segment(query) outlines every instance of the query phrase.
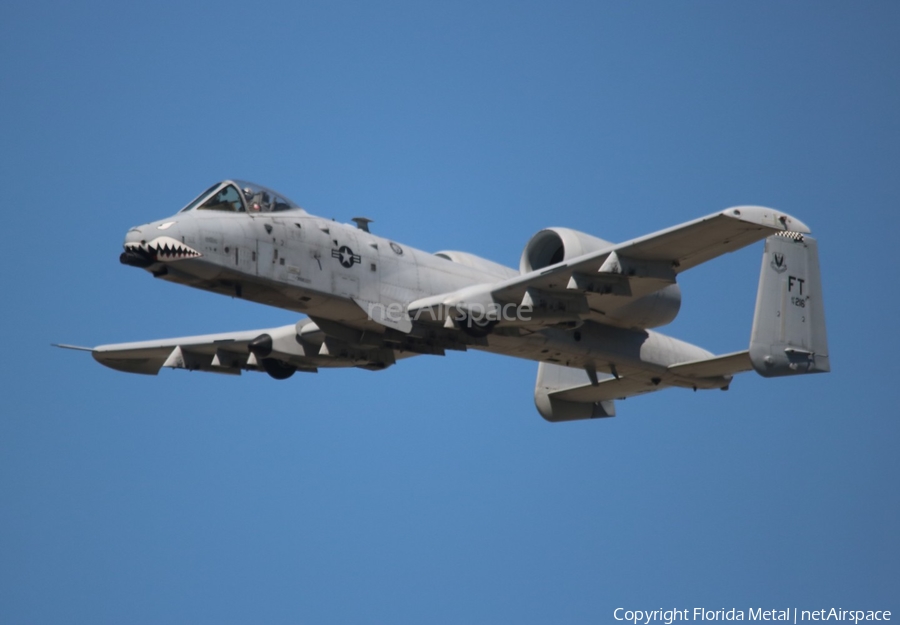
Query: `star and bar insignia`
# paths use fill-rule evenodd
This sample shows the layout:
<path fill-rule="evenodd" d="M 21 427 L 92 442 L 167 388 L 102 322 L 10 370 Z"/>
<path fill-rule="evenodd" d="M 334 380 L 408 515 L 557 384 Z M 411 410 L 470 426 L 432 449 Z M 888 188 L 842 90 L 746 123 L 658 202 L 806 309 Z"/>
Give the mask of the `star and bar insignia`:
<path fill-rule="evenodd" d="M 356 263 L 361 263 L 361 259 L 359 255 L 353 253 L 352 249 L 345 245 L 337 249 L 332 249 L 332 257 L 338 259 L 340 263 L 343 267 L 350 268 Z"/>

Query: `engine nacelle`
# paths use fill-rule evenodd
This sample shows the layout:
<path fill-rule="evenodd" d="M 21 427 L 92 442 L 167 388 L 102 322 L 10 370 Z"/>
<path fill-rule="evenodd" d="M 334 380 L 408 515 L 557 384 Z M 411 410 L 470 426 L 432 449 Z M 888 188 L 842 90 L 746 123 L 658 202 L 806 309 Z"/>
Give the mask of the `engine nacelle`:
<path fill-rule="evenodd" d="M 567 228 L 548 228 L 538 232 L 530 239 L 523 252 L 520 262 L 520 272 L 524 274 L 566 261 L 589 253 L 611 248 L 614 244 L 599 238 Z M 606 322 L 620 327 L 651 328 L 668 324 L 678 315 L 681 303 L 681 293 L 678 284 L 670 284 L 657 291 L 631 301 L 625 300 L 618 306 L 599 306 L 606 311 Z M 589 294 L 589 299 L 602 296 Z M 605 295 L 601 297 L 618 297 L 615 295 Z"/>
<path fill-rule="evenodd" d="M 614 325 L 633 328 L 653 328 L 663 326 L 674 320 L 680 310 L 681 300 L 680 288 L 678 284 L 671 284 L 660 290 L 635 300 L 621 307 L 607 313 L 607 320 Z"/>
<path fill-rule="evenodd" d="M 610 242 L 575 230 L 564 228 L 547 228 L 536 233 L 528 242 L 523 252 L 520 262 L 520 273 L 524 274 L 540 269 L 592 252 L 614 246 Z"/>

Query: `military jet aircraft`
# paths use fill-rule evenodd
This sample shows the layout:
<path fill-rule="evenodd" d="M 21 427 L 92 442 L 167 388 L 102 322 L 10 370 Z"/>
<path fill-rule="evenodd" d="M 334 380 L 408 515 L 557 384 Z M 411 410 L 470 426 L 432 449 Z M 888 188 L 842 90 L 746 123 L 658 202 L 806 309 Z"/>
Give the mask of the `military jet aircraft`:
<path fill-rule="evenodd" d="M 157 278 L 305 314 L 297 323 L 282 327 L 82 348 L 103 365 L 126 372 L 155 374 L 163 367 L 231 374 L 260 370 L 279 380 L 321 368 L 354 367 L 380 371 L 409 356 L 445 354 L 445 350 L 477 349 L 539 362 L 534 397 L 540 415 L 552 422 L 615 416 L 614 400 L 668 388 L 727 389 L 734 374 L 753 369 L 766 377 L 830 371 L 816 242 L 807 226 L 789 214 L 759 206 L 738 206 L 619 244 L 566 228 L 547 228 L 536 233 L 526 245 L 517 270 L 465 252 L 445 251 L 430 254 L 371 233 L 368 218 L 354 218 L 355 226 L 315 217 L 281 194 L 253 183 L 229 179 L 213 185 L 173 216 L 128 230 L 120 262 L 144 269 Z M 719 355 L 652 330 L 674 320 L 681 303 L 678 275 L 699 264 L 764 239 L 765 244 L 749 350 Z"/>

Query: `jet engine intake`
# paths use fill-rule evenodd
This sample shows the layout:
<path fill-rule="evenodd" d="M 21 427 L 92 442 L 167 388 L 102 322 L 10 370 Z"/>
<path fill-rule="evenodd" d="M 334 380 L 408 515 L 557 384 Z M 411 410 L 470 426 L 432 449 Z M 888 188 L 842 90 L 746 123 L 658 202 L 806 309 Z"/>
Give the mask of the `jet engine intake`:
<path fill-rule="evenodd" d="M 568 287 L 573 293 L 587 293 L 586 303 L 593 309 L 604 311 L 604 322 L 622 327 L 651 328 L 668 324 L 678 315 L 681 302 L 681 294 L 671 267 L 663 262 L 639 261 L 620 256 L 612 252 L 599 272 L 588 274 L 574 273 L 569 280 Z M 520 262 L 520 272 L 524 274 L 549 267 L 587 254 L 613 248 L 614 244 L 599 238 L 568 228 L 549 228 L 540 231 L 533 236 L 524 249 Z M 575 311 L 583 315 L 587 311 Z"/>
<path fill-rule="evenodd" d="M 520 260 L 520 273 L 524 274 L 550 266 L 592 252 L 614 246 L 610 242 L 575 230 L 564 228 L 547 228 L 536 233 L 527 243 Z"/>

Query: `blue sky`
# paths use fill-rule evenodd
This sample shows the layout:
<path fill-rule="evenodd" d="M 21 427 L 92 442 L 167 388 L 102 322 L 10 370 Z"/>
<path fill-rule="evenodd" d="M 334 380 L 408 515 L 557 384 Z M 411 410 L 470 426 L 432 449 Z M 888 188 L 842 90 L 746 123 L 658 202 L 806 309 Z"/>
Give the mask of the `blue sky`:
<path fill-rule="evenodd" d="M 6 200 L 3 318 L 6 332 L 0 436 L 0 622 L 20 623 L 611 623 L 614 608 L 826 607 L 900 610 L 900 513 L 896 279 L 900 148 L 900 6 L 887 2 L 624 3 L 437 2 L 157 3 L 55 3 L 10 1 L 0 24 L 0 179 Z M 316 214 L 344 221 L 361 214 L 374 218 L 373 230 L 423 250 L 463 249 L 515 267 L 528 237 L 544 226 L 562 225 L 620 241 L 738 204 L 775 205 L 810 224 L 819 240 L 833 373 L 780 381 L 744 374 L 727 393 L 671 391 L 619 403 L 615 420 L 550 425 L 533 407 L 534 363 L 472 352 L 404 362 L 386 372 L 336 371 L 276 382 L 263 375 L 219 376 L 167 371 L 154 378 L 106 370 L 82 354 L 51 349 L 51 341 L 88 345 L 288 324 L 293 314 L 161 282 L 116 260 L 127 228 L 172 214 L 214 180 L 242 177 L 274 187 Z M 666 331 L 719 353 L 742 349 L 748 341 L 762 246 L 754 246 L 684 274 L 682 314 Z"/>

